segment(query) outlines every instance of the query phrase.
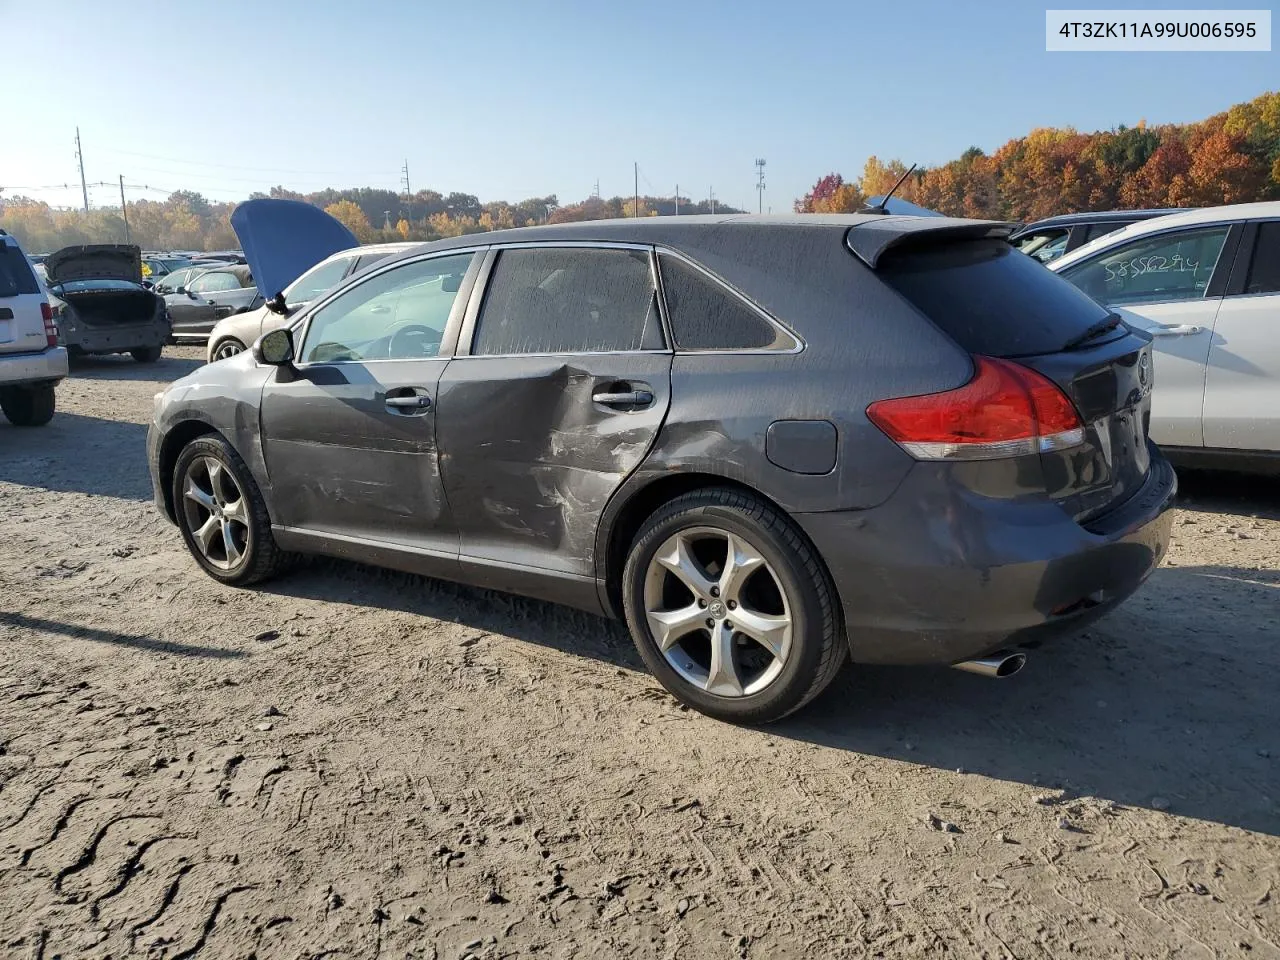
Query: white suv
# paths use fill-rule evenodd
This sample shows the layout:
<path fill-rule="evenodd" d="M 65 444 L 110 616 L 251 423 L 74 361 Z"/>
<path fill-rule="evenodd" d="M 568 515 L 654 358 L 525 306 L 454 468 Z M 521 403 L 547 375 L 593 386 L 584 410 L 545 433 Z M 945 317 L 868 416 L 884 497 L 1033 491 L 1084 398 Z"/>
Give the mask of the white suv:
<path fill-rule="evenodd" d="M 67 351 L 57 344 L 57 332 L 49 302 L 25 255 L 14 238 L 0 229 L 0 410 L 14 426 L 36 426 L 45 424 L 52 418 L 55 407 L 55 385 L 68 374 Z"/>

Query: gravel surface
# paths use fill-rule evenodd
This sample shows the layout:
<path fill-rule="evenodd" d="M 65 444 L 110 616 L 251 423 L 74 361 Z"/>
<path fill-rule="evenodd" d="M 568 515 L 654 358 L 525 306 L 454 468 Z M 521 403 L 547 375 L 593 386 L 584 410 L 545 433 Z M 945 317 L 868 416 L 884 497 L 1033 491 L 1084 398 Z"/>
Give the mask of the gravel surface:
<path fill-rule="evenodd" d="M 766 730 L 737 729 L 680 709 L 649 677 L 619 626 L 549 605 L 336 562 L 318 561 L 258 590 L 225 589 L 201 573 L 151 502 L 143 444 L 154 391 L 199 365 L 198 350 L 169 348 L 158 365 L 111 357 L 83 362 L 59 389 L 59 412 L 48 428 L 0 430 L 0 957 L 595 957 L 1280 957 L 1280 650 L 1280 493 L 1275 483 L 1212 475 L 1186 476 L 1169 560 L 1137 597 L 1080 638 L 1036 650 L 1017 679 L 996 682 L 956 671 L 850 668 L 803 714 Z"/>

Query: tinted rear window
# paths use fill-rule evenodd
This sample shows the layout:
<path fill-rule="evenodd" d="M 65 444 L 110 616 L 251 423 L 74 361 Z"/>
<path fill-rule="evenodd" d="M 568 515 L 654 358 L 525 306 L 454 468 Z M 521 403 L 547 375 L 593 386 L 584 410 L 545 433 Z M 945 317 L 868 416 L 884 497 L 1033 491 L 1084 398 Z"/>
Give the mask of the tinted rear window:
<path fill-rule="evenodd" d="M 903 251 L 880 260 L 877 273 L 963 348 L 971 353 L 1009 357 L 1055 352 L 1094 323 L 1107 316 L 1107 310 L 1031 257 L 1025 256 L 1005 241 L 992 239 Z"/>
<path fill-rule="evenodd" d="M 39 286 L 28 262 L 19 247 L 0 242 L 0 297 L 11 297 L 23 294 L 39 294 Z"/>

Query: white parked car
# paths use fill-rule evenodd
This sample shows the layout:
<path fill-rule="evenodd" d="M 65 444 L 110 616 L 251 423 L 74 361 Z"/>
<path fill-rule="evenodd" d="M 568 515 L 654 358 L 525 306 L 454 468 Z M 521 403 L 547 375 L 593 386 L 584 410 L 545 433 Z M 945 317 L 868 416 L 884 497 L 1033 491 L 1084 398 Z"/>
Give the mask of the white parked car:
<path fill-rule="evenodd" d="M 1186 464 L 1272 472 L 1280 469 L 1280 201 L 1201 209 L 1143 221 L 1094 241 L 1051 263 L 1050 268 L 1120 315 L 1129 324 L 1154 337 L 1154 385 L 1150 435 L 1172 459 Z"/>
<path fill-rule="evenodd" d="M 225 317 L 215 324 L 208 337 L 207 361 L 211 362 L 233 356 L 248 348 L 263 334 L 288 325 L 295 310 L 333 287 L 345 278 L 386 257 L 419 246 L 421 242 L 396 242 L 352 247 L 333 254 L 318 262 L 284 289 L 282 297 L 250 311 Z"/>
<path fill-rule="evenodd" d="M 55 412 L 55 385 L 69 373 L 67 351 L 58 344 L 58 334 L 49 301 L 27 258 L 13 237 L 0 230 L 0 410 L 14 426 L 38 426 L 47 423 Z"/>

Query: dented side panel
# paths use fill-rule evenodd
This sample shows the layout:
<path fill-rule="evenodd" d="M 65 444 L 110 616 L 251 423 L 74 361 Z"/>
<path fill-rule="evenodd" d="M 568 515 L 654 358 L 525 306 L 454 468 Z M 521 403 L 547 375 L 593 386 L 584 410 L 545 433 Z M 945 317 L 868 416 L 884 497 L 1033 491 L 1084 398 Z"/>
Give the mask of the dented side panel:
<path fill-rule="evenodd" d="M 442 474 L 458 529 L 462 556 L 538 568 L 575 576 L 594 577 L 594 545 L 599 516 L 615 491 L 644 460 L 665 417 L 670 400 L 670 353 L 622 353 L 555 356 L 459 357 L 451 362 L 439 384 L 438 437 Z M 613 407 L 594 401 L 595 394 L 647 389 L 653 402 L 631 408 Z M 498 587 L 506 571 L 491 567 L 487 585 Z"/>

